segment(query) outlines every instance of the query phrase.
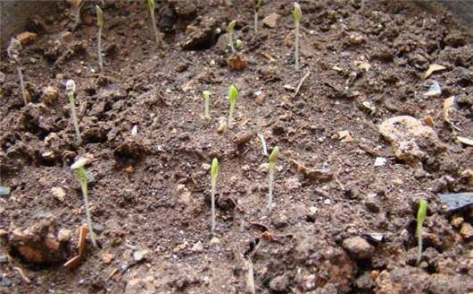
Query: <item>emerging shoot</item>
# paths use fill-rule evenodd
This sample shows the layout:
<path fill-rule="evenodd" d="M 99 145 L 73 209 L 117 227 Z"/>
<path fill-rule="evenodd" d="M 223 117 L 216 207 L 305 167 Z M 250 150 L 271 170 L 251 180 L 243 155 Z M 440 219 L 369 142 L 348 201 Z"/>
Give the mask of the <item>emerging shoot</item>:
<path fill-rule="evenodd" d="M 234 43 L 233 38 L 234 28 L 238 21 L 234 20 L 230 22 L 227 28 L 228 35 L 229 39 L 229 44 L 231 48 L 232 53 L 235 53 Z"/>
<path fill-rule="evenodd" d="M 268 154 L 266 142 L 264 136 L 262 134 L 258 134 L 258 136 L 260 140 L 262 146 L 263 154 L 264 156 L 268 156 Z"/>
<path fill-rule="evenodd" d="M 211 232 L 213 235 L 215 228 L 215 214 L 216 216 L 215 209 L 215 198 L 217 179 L 219 171 L 219 163 L 217 158 L 214 158 L 212 162 L 211 169 Z"/>
<path fill-rule="evenodd" d="M 233 116 L 235 111 L 236 104 L 238 97 L 239 93 L 237 88 L 233 85 L 231 85 L 229 89 L 229 97 L 230 107 L 228 121 L 228 126 L 230 129 L 233 120 Z"/>
<path fill-rule="evenodd" d="M 254 21 L 254 31 L 256 35 L 258 32 L 258 13 L 261 7 L 262 1 L 263 0 L 254 0 L 255 4 Z"/>
<path fill-rule="evenodd" d="M 423 223 L 425 219 L 427 210 L 427 206 L 428 204 L 426 200 L 421 200 L 419 205 L 419 209 L 417 215 L 417 221 L 416 234 L 418 241 L 417 263 L 417 265 L 420 263 L 422 255 L 422 245 Z"/>
<path fill-rule="evenodd" d="M 209 120 L 211 119 L 210 112 L 209 108 L 210 100 L 211 93 L 208 91 L 203 91 L 202 95 L 203 95 L 204 100 L 205 104 L 204 111 L 204 118 Z"/>
<path fill-rule="evenodd" d="M 153 30 L 155 37 L 156 43 L 159 44 L 158 33 L 156 25 L 155 14 L 155 0 L 147 0 L 148 4 L 148 8 L 149 8 L 152 21 Z"/>
<path fill-rule="evenodd" d="M 302 14 L 302 12 L 299 4 L 298 3 L 294 3 L 294 8 L 292 12 L 295 29 L 295 50 L 294 54 L 295 64 L 295 68 L 298 69 L 299 67 L 299 37 L 300 25 L 300 21 Z"/>
<path fill-rule="evenodd" d="M 273 149 L 273 150 L 269 157 L 269 168 L 268 175 L 269 173 L 268 182 L 269 186 L 268 188 L 268 192 L 267 207 L 269 213 L 270 211 L 271 213 L 272 209 L 273 188 L 274 176 L 277 160 L 280 152 L 278 146 Z"/>
<path fill-rule="evenodd" d="M 89 229 L 92 243 L 96 248 L 97 246 L 94 231 L 93 233 L 92 222 L 89 208 L 88 193 L 88 179 L 86 170 L 84 166 L 87 162 L 86 158 L 82 157 L 75 162 L 70 168 L 75 171 L 76 177 L 80 184 L 84 200 L 84 204 L 86 213 L 87 222 Z"/>
<path fill-rule="evenodd" d="M 17 66 L 17 70 L 19 78 L 20 84 L 20 88 L 24 102 L 25 105 L 29 104 L 28 103 L 23 76 L 19 58 L 20 51 L 22 47 L 20 42 L 16 39 L 12 38 L 9 45 L 7 49 L 7 53 L 9 57 Z"/>
<path fill-rule="evenodd" d="M 100 70 L 103 71 L 103 62 L 102 57 L 101 42 L 102 30 L 104 25 L 103 12 L 101 8 L 98 5 L 94 6 L 96 7 L 97 23 L 99 27 L 97 39 L 98 45 L 98 58 L 99 62 Z"/>
<path fill-rule="evenodd" d="M 66 84 L 66 92 L 69 102 L 71 110 L 71 115 L 72 117 L 75 130 L 77 143 L 81 144 L 82 140 L 81 135 L 79 128 L 78 122 L 75 105 L 75 100 L 74 96 L 75 92 L 75 82 L 72 80 L 68 80 Z"/>

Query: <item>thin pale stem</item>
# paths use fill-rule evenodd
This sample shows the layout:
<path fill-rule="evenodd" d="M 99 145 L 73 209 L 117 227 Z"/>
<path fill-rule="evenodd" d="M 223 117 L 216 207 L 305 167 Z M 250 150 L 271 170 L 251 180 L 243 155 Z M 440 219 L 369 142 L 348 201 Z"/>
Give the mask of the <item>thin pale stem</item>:
<path fill-rule="evenodd" d="M 155 40 L 157 44 L 159 44 L 158 33 L 156 25 L 155 15 L 153 11 L 152 10 L 151 14 L 153 30 L 155 36 Z"/>
<path fill-rule="evenodd" d="M 215 228 L 215 220 L 216 216 L 215 209 L 215 200 L 216 184 L 216 180 L 212 179 L 211 180 L 211 234 L 214 234 Z"/>
<path fill-rule="evenodd" d="M 81 134 L 79 128 L 77 116 L 75 106 L 75 100 L 73 94 L 68 94 L 69 101 L 71 110 L 72 117 L 76 135 L 76 139 L 79 145 L 82 141 Z"/>
<path fill-rule="evenodd" d="M 234 111 L 235 109 L 235 105 L 233 105 L 231 104 L 229 113 L 228 122 L 228 128 L 230 128 L 233 120 Z"/>
<path fill-rule="evenodd" d="M 210 101 L 209 101 L 210 99 L 209 98 L 205 98 L 205 102 L 204 117 L 207 119 L 211 119 L 210 115 L 209 106 Z"/>
<path fill-rule="evenodd" d="M 235 51 L 233 39 L 233 33 L 230 33 L 228 34 L 229 38 L 229 43 L 231 48 L 231 52 L 234 53 L 235 53 Z"/>
<path fill-rule="evenodd" d="M 22 94 L 22 95 L 25 105 L 29 104 L 28 103 L 26 95 L 24 81 L 21 67 L 18 64 L 17 69 L 20 82 L 20 86 Z"/>
<path fill-rule="evenodd" d="M 268 156 L 268 154 L 266 142 L 264 137 L 262 136 L 264 135 L 258 134 L 258 136 L 260 140 L 262 147 L 264 156 Z"/>
<path fill-rule="evenodd" d="M 299 67 L 299 32 L 299 25 L 297 25 L 295 29 L 295 51 L 294 55 L 295 59 L 295 69 L 298 69 Z"/>
<path fill-rule="evenodd" d="M 268 190 L 267 209 L 270 214 L 272 210 L 273 189 L 274 175 L 274 173 L 275 165 L 271 163 L 270 162 L 269 168 L 268 175 L 268 186 L 269 184 Z"/>
<path fill-rule="evenodd" d="M 97 48 L 99 56 L 99 63 L 100 71 L 104 71 L 104 62 L 102 56 L 102 28 L 99 28 L 99 32 L 97 34 Z"/>
<path fill-rule="evenodd" d="M 422 230 L 419 226 L 417 229 L 417 232 L 418 245 L 417 256 L 417 265 L 421 262 L 422 252 L 423 245 L 422 242 Z"/>
<path fill-rule="evenodd" d="M 87 184 L 83 183 L 81 183 L 81 187 L 83 195 L 84 200 L 84 204 L 86 213 L 87 223 L 89 228 L 91 240 L 94 246 L 97 247 L 97 245 L 95 235 L 93 231 L 91 216 L 90 212 L 89 207 L 88 195 Z"/>
<path fill-rule="evenodd" d="M 254 16 L 254 28 L 255 34 L 258 34 L 258 13 L 259 12 L 255 11 Z"/>
<path fill-rule="evenodd" d="M 98 56 L 99 64 L 101 72 L 103 71 L 103 67 L 102 50 L 101 51 L 102 43 L 101 39 L 102 31 L 102 27 L 100 27 L 98 31 L 97 41 L 98 43 Z"/>

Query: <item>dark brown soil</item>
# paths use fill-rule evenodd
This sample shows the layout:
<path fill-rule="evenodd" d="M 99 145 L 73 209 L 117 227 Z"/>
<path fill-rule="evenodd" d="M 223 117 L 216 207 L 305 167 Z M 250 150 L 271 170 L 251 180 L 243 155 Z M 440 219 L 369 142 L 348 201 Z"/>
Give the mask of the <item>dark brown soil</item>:
<path fill-rule="evenodd" d="M 448 214 L 438 199 L 437 193 L 472 191 L 472 146 L 461 144 L 455 137 L 473 138 L 472 36 L 452 22 L 449 14 L 433 14 L 405 1 L 366 1 L 362 10 L 360 1 L 300 1 L 303 12 L 301 36 L 301 69 L 293 69 L 293 26 L 290 1 L 266 1 L 261 10 L 258 36 L 254 35 L 252 1 L 169 0 L 157 5 L 156 13 L 162 44 L 154 44 L 148 10 L 143 1 L 106 1 L 103 37 L 105 70 L 98 74 L 94 1 L 86 3 L 82 10 L 82 23 L 71 36 L 63 35 L 72 24 L 66 3 L 58 2 L 47 17 L 37 19 L 28 27 L 40 37 L 22 49 L 21 56 L 26 84 L 33 102 L 24 107 L 15 67 L 2 51 L 1 73 L 0 132 L 1 185 L 11 187 L 11 196 L 0 199 L 0 226 L 3 243 L 0 261 L 0 293 L 245 293 L 248 289 L 249 259 L 253 267 L 256 293 L 472 293 L 472 208 Z M 404 115 L 422 120 L 431 116 L 437 145 L 417 143 L 425 155 L 407 160 L 397 158 L 391 145 L 379 134 L 378 126 L 387 119 Z M 76 158 L 87 153 L 95 158 L 87 168 L 93 178 L 89 188 L 92 216 L 100 248 L 88 244 L 85 258 L 75 270 L 65 269 L 62 264 L 77 255 L 77 231 L 86 219 L 80 188 L 69 167 Z M 266 211 L 267 176 L 258 133 L 264 136 L 270 149 L 278 145 L 282 151 L 277 167 L 274 195 L 276 205 L 271 216 Z M 242 53 L 249 67 L 233 72 L 226 64 L 230 54 L 226 36 L 211 34 L 219 27 L 224 33 L 227 22 L 238 20 L 236 35 L 244 44 Z M 214 156 L 221 162 L 217 191 L 217 225 L 215 237 L 210 236 L 209 165 Z M 77 89 L 77 106 L 84 143 L 77 147 L 64 88 L 66 79 L 74 79 Z M 421 264 L 416 267 L 416 214 L 420 198 L 429 200 L 428 216 L 424 224 L 424 251 Z M 234 126 L 221 135 L 217 130 L 220 118 L 228 117 L 227 89 L 233 83 L 240 89 Z M 456 96 L 455 110 L 449 114 L 458 131 L 443 121 L 443 100 Z M 201 91 L 212 91 L 211 122 L 204 121 Z M 434 79 L 443 87 L 440 97 L 426 97 L 422 95 Z M 262 19 L 274 12 L 281 15 L 276 28 L 263 27 Z M 59 99 L 49 99 L 41 93 L 48 85 L 59 89 Z M 424 74 L 432 63 L 447 67 L 424 80 Z M 58 242 L 56 235 L 61 230 L 70 230 L 71 237 Z M 295 87 L 310 72 L 297 95 L 287 86 Z M 377 156 L 387 158 L 387 165 L 374 167 Z M 340 131 L 349 131 L 349 137 L 340 138 Z M 139 128 L 136 137 L 131 135 L 133 126 Z M 63 199 L 57 188 L 65 191 Z"/>

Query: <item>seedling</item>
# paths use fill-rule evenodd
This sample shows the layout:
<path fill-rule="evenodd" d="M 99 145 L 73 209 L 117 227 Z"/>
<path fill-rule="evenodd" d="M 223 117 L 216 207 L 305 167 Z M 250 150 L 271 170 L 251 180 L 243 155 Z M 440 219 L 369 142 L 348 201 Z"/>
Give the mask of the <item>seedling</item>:
<path fill-rule="evenodd" d="M 16 39 L 12 38 L 9 45 L 7 49 L 7 53 L 9 57 L 17 66 L 17 70 L 19 78 L 20 84 L 20 88 L 24 102 L 25 105 L 29 104 L 28 103 L 24 82 L 22 71 L 20 64 L 19 54 L 22 47 L 20 42 Z"/>
<path fill-rule="evenodd" d="M 423 227 L 423 223 L 425 219 L 427 210 L 427 206 L 428 204 L 426 200 L 421 200 L 419 205 L 419 209 L 417 215 L 417 221 L 416 234 L 418 241 L 417 263 L 417 265 L 420 263 L 422 255 L 422 241 Z"/>
<path fill-rule="evenodd" d="M 101 8 L 97 5 L 96 6 L 97 23 L 99 27 L 97 40 L 98 44 L 98 58 L 99 62 L 100 70 L 103 71 L 103 63 L 102 56 L 101 43 L 102 30 L 104 25 L 103 12 Z"/>
<path fill-rule="evenodd" d="M 92 243 L 96 248 L 97 245 L 94 232 L 93 232 L 91 216 L 89 207 L 88 194 L 88 179 L 87 172 L 84 166 L 87 162 L 86 158 L 82 157 L 75 162 L 70 168 L 75 171 L 76 177 L 80 184 L 84 200 L 84 204 L 86 213 L 87 222 L 89 229 Z"/>
<path fill-rule="evenodd" d="M 211 169 L 211 232 L 213 235 L 215 228 L 215 198 L 217 179 L 219 171 L 219 163 L 217 158 L 214 158 L 212 162 Z"/>
<path fill-rule="evenodd" d="M 234 20 L 230 22 L 227 28 L 227 31 L 229 39 L 229 44 L 231 48 L 232 53 L 235 53 L 234 43 L 233 38 L 234 28 L 238 21 Z"/>
<path fill-rule="evenodd" d="M 75 105 L 75 100 L 74 96 L 75 92 L 75 87 L 76 89 L 75 82 L 72 80 L 68 80 L 66 84 L 66 92 L 69 102 L 71 110 L 71 114 L 76 134 L 76 139 L 78 144 L 81 144 L 82 140 L 81 135 L 79 128 L 78 122 Z"/>
<path fill-rule="evenodd" d="M 148 5 L 148 9 L 149 8 L 152 21 L 153 30 L 155 37 L 156 43 L 159 44 L 158 34 L 156 25 L 155 14 L 155 0 L 149 0 L 147 1 Z"/>
<path fill-rule="evenodd" d="M 268 154 L 266 142 L 264 136 L 262 134 L 258 134 L 258 138 L 259 137 L 261 143 L 264 156 L 268 156 Z"/>
<path fill-rule="evenodd" d="M 202 95 L 203 95 L 204 100 L 205 104 L 204 111 L 204 118 L 209 120 L 210 118 L 211 120 L 210 112 L 209 108 L 210 100 L 211 93 L 208 91 L 203 91 Z"/>
<path fill-rule="evenodd" d="M 273 188 L 274 177 L 277 160 L 280 152 L 279 148 L 277 145 L 272 151 L 272 152 L 269 157 L 268 186 L 269 184 L 268 191 L 268 199 L 267 206 L 268 212 L 272 212 L 272 208 Z"/>
<path fill-rule="evenodd" d="M 300 21 L 302 14 L 302 12 L 299 4 L 298 3 L 294 3 L 294 8 L 292 12 L 295 29 L 295 50 L 294 54 L 295 64 L 295 68 L 298 69 L 299 67 L 299 37 L 300 25 Z"/>
<path fill-rule="evenodd" d="M 254 21 L 254 29 L 256 35 L 258 32 L 258 13 L 261 7 L 262 1 L 263 0 L 254 0 L 255 4 Z"/>
<path fill-rule="evenodd" d="M 231 85 L 229 89 L 229 97 L 230 107 L 228 121 L 228 126 L 230 129 L 232 122 L 234 113 L 239 93 L 237 88 L 233 85 Z"/>

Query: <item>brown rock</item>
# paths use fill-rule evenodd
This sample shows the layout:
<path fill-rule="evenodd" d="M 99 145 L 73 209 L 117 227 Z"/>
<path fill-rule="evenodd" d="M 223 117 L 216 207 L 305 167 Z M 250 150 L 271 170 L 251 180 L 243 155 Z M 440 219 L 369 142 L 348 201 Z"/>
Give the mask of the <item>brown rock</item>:
<path fill-rule="evenodd" d="M 38 39 L 38 35 L 36 33 L 28 32 L 24 32 L 19 34 L 15 38 L 23 45 L 32 43 Z"/>
<path fill-rule="evenodd" d="M 53 187 L 51 190 L 51 192 L 56 199 L 61 202 L 64 202 L 66 194 L 66 193 L 63 188 L 59 187 Z"/>
<path fill-rule="evenodd" d="M 422 122 L 410 116 L 397 116 L 384 121 L 379 127 L 379 131 L 384 138 L 390 143 L 397 158 L 406 161 L 418 161 L 435 154 L 445 149 L 438 139 L 437 135 L 433 129 L 422 124 Z"/>
<path fill-rule="evenodd" d="M 468 223 L 466 223 L 466 222 L 462 224 L 460 231 L 461 236 L 465 239 L 472 239 L 473 234 L 473 230 L 472 226 Z"/>
<path fill-rule="evenodd" d="M 71 32 L 67 31 L 60 33 L 60 35 L 59 36 L 62 41 L 66 43 L 70 43 L 73 39 L 73 34 Z"/>
<path fill-rule="evenodd" d="M 281 16 L 282 15 L 280 15 L 276 13 L 273 13 L 264 18 L 263 23 L 266 26 L 271 28 L 275 28 L 277 26 L 277 22 Z"/>
<path fill-rule="evenodd" d="M 370 244 L 364 239 L 362 237 L 356 236 L 357 237 L 352 237 L 344 240 L 343 243 L 343 248 L 350 252 L 352 256 L 356 258 L 357 259 L 370 259 L 372 256 L 374 252 L 374 247 Z"/>

